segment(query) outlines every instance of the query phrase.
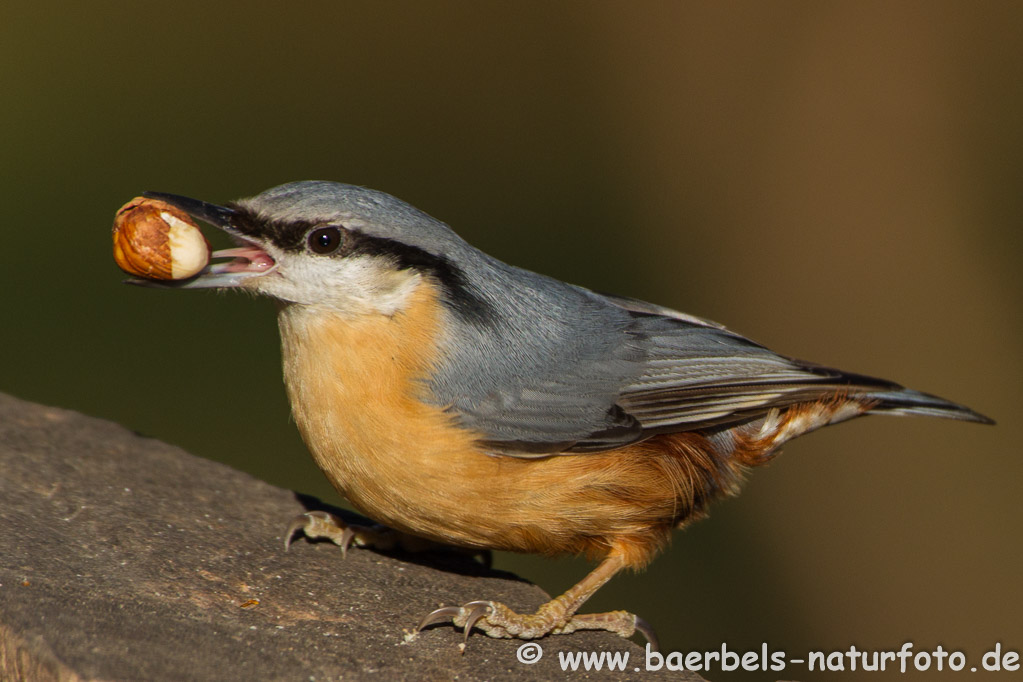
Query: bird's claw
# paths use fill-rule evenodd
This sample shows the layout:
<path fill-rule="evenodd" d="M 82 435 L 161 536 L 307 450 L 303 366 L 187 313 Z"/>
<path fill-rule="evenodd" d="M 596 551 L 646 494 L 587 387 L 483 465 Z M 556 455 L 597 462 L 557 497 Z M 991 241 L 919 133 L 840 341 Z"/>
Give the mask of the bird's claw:
<path fill-rule="evenodd" d="M 354 541 L 358 544 L 363 544 L 359 536 L 371 532 L 371 529 L 347 524 L 337 516 L 324 511 L 317 510 L 306 512 L 295 517 L 288 526 L 285 533 L 285 549 L 288 549 L 296 533 L 300 531 L 309 539 L 328 539 L 341 548 L 342 556 L 345 557 L 348 549 Z"/>
<path fill-rule="evenodd" d="M 413 552 L 425 551 L 437 548 L 450 549 L 437 543 L 400 532 L 382 525 L 367 526 L 348 523 L 336 515 L 320 510 L 314 510 L 299 515 L 292 520 L 285 532 L 285 549 L 289 547 L 295 534 L 300 530 L 309 540 L 326 539 L 341 547 L 343 557 L 351 546 L 370 547 L 385 551 L 391 551 L 397 549 Z"/>
<path fill-rule="evenodd" d="M 430 613 L 415 627 L 416 634 L 429 625 L 450 619 L 453 625 L 463 628 L 463 644 L 462 649 L 464 654 L 464 646 L 474 627 L 487 617 L 487 615 L 495 610 L 496 606 L 492 601 L 471 601 L 460 607 L 452 606 L 438 608 Z M 485 626 L 481 628 L 491 636 L 502 636 L 491 631 L 492 629 Z"/>
<path fill-rule="evenodd" d="M 635 630 L 644 636 L 649 644 L 652 651 L 659 651 L 659 641 L 657 636 L 651 625 L 645 620 L 638 616 L 634 616 L 634 624 Z"/>
<path fill-rule="evenodd" d="M 492 564 L 491 551 L 483 549 L 467 549 L 450 546 L 394 530 L 382 525 L 365 526 L 347 523 L 338 516 L 322 510 L 313 510 L 296 516 L 286 528 L 284 542 L 286 551 L 300 530 L 309 540 L 326 539 L 341 547 L 343 558 L 351 546 L 364 547 L 372 547 L 384 551 L 401 550 L 414 553 L 429 551 L 438 551 L 470 556 L 479 560 L 488 569 Z"/>
<path fill-rule="evenodd" d="M 465 618 L 464 629 L 463 644 L 467 644 L 467 640 L 473 628 L 481 619 L 485 617 L 490 609 L 489 605 L 485 602 L 473 602 L 475 605 Z"/>

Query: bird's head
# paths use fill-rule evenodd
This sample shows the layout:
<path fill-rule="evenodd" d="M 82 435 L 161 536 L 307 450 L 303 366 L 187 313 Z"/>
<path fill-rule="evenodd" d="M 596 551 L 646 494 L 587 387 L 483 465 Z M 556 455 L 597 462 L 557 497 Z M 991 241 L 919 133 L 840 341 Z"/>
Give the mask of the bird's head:
<path fill-rule="evenodd" d="M 221 206 L 177 195 L 149 192 L 144 196 L 167 202 L 195 218 L 227 232 L 238 246 L 212 253 L 218 260 L 190 280 L 144 284 L 180 288 L 238 288 L 265 294 L 289 303 L 322 307 L 348 314 L 377 312 L 391 315 L 426 277 L 444 289 L 447 296 L 457 299 L 466 295 L 464 264 L 478 253 L 442 223 L 388 194 L 345 184 L 316 181 L 287 183 L 253 197 Z"/>

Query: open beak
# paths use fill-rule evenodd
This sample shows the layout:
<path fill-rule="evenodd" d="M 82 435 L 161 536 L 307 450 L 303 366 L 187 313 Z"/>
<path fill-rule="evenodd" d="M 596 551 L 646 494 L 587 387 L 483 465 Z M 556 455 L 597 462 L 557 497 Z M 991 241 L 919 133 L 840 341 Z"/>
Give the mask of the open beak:
<path fill-rule="evenodd" d="M 158 192 L 143 192 L 144 197 L 163 201 L 181 210 L 194 219 L 207 223 L 227 233 L 238 243 L 238 247 L 214 251 L 211 255 L 212 259 L 229 258 L 227 262 L 211 263 L 194 277 L 182 280 L 156 280 L 137 278 L 127 279 L 126 283 L 142 286 L 160 288 L 233 288 L 242 286 L 246 280 L 268 274 L 276 269 L 277 264 L 263 247 L 260 241 L 240 231 L 236 223 L 237 212 L 233 209 L 178 195 Z"/>

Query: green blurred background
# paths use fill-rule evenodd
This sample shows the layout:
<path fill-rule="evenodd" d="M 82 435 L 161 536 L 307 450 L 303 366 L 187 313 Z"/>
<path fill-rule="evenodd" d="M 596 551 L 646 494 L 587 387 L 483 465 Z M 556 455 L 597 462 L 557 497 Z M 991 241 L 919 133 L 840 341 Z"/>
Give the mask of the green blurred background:
<path fill-rule="evenodd" d="M 775 650 L 896 649 L 910 639 L 918 649 L 963 649 L 974 663 L 994 643 L 1023 650 L 1023 514 L 1020 509 L 1021 330 L 1023 175 L 1023 5 L 1014 2 L 824 3 L 569 2 L 23 3 L 0 4 L 0 196 L 2 200 L 0 391 L 110 419 L 288 488 L 340 502 L 310 460 L 290 420 L 282 388 L 273 305 L 241 296 L 124 287 L 110 256 L 109 228 L 115 209 L 144 189 L 163 190 L 223 202 L 296 179 L 335 179 L 389 191 L 447 222 L 475 245 L 507 261 L 594 288 L 640 297 L 717 320 L 786 354 L 892 379 L 969 404 L 1001 422 L 995 428 L 927 419 L 864 419 L 800 439 L 769 467 L 755 472 L 741 497 L 719 505 L 641 576 L 620 576 L 586 610 L 629 608 L 656 624 L 666 649 L 758 648 L 764 640 Z M 530 577 L 553 594 L 582 576 L 586 562 L 499 555 L 495 564 Z M 797 669 L 730 679 L 825 678 Z"/>

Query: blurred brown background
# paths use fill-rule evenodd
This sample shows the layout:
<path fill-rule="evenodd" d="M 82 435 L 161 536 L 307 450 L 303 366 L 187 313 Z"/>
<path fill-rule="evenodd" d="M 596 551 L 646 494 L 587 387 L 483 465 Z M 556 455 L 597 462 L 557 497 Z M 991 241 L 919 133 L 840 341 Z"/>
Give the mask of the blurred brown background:
<path fill-rule="evenodd" d="M 805 437 L 750 480 L 743 497 L 718 505 L 710 519 L 677 536 L 673 548 L 640 577 L 623 576 L 597 595 L 588 609 L 629 608 L 656 624 L 666 649 L 758 648 L 762 641 L 793 656 L 810 649 L 896 649 L 910 639 L 916 650 L 963 649 L 973 665 L 995 642 L 1023 651 L 1023 519 L 1017 493 L 1023 479 L 1021 333 L 1023 171 L 1023 5 L 1011 2 L 742 2 L 290 3 L 266 12 L 255 3 L 3 3 L 0 7 L 0 231 L 0 391 L 101 416 L 285 486 L 338 501 L 310 461 L 289 419 L 280 377 L 275 320 L 269 302 L 197 292 L 158 292 L 126 287 L 110 256 L 108 230 L 115 209 L 149 188 L 223 202 L 297 179 L 335 179 L 387 190 L 449 223 L 474 244 L 508 261 L 595 288 L 644 298 L 713 319 L 787 354 L 889 378 L 963 402 L 999 420 L 997 428 L 925 419 L 866 419 Z M 521 572 L 554 593 L 583 575 L 585 563 L 500 555 L 496 565 Z M 827 679 L 795 667 L 780 674 L 708 675 L 713 679 Z"/>

